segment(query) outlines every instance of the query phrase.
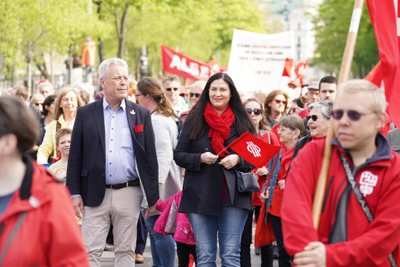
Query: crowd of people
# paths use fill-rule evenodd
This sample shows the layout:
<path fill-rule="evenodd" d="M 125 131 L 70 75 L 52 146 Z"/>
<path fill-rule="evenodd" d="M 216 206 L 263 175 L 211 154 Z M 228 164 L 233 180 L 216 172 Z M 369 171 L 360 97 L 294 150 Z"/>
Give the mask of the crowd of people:
<path fill-rule="evenodd" d="M 13 88 L 0 98 L 0 266 L 100 266 L 102 253 L 111 246 L 115 256 L 115 266 L 133 266 L 144 261 L 143 252 L 148 232 L 153 265 L 166 267 L 215 266 L 218 250 L 222 266 L 251 267 L 251 245 L 257 238 L 255 253 L 261 256 L 261 267 L 271 267 L 276 256 L 280 266 L 395 266 L 400 260 L 400 218 L 397 214 L 397 198 L 400 194 L 400 134 L 396 128 L 382 131 L 387 125 L 386 101 L 382 91 L 366 80 L 352 80 L 337 86 L 336 77 L 327 76 L 301 90 L 297 98 L 291 99 L 286 90 L 276 89 L 264 96 L 242 97 L 228 73 L 216 73 L 207 80 L 183 85 L 177 76 L 168 76 L 161 80 L 149 77 L 136 81 L 130 79 L 127 62 L 115 57 L 101 62 L 98 70 L 100 93 L 90 97 L 78 87 L 68 86 L 56 91 L 47 80 L 38 84 L 38 94 L 30 95 L 28 89 L 20 86 Z M 266 165 L 256 168 L 227 146 L 247 132 L 280 149 Z M 323 159 L 329 161 L 327 183 L 323 190 L 323 203 L 317 228 L 313 225 L 312 208 Z M 260 187 L 260 192 L 239 192 L 237 181 L 237 171 L 254 172 Z M 324 158 L 326 140 L 333 150 L 329 159 Z M 259 236 L 255 236 L 253 230 L 255 224 L 260 227 Z M 33 251 L 20 249 L 32 243 Z M 329 139 L 331 129 L 334 133 L 333 140 Z"/>

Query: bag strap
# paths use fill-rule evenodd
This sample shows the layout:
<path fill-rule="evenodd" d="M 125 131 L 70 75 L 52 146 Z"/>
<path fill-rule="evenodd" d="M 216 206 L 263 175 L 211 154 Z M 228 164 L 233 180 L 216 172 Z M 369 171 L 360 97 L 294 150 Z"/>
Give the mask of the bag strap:
<path fill-rule="evenodd" d="M 0 257 L 0 265 L 1 265 L 6 255 L 9 248 L 17 233 L 22 225 L 22 223 L 24 220 L 27 214 L 26 212 L 22 212 L 19 216 L 16 223 L 13 228 L 7 240 L 6 241 L 4 248 L 1 252 Z"/>
<path fill-rule="evenodd" d="M 371 222 L 374 218 L 374 217 L 364 198 L 361 193 L 360 190 L 355 181 L 353 172 L 351 170 L 348 162 L 345 157 L 341 154 L 340 153 L 340 157 L 346 173 L 346 175 L 353 191 L 369 222 Z M 393 267 L 397 267 L 397 266 L 393 253 L 391 253 L 389 257 L 390 265 Z"/>

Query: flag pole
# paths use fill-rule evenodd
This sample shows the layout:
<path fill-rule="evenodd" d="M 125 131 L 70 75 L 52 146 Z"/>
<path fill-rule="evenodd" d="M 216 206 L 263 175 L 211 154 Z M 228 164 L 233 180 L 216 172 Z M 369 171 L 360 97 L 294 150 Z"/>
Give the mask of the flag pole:
<path fill-rule="evenodd" d="M 340 71 L 338 81 L 338 85 L 348 80 L 356 42 L 357 34 L 361 17 L 364 0 L 354 0 L 354 6 L 351 21 L 347 38 L 344 52 Z M 326 139 L 325 145 L 322 165 L 317 185 L 313 203 L 312 212 L 313 224 L 316 230 L 318 229 L 326 185 L 332 148 L 331 143 L 334 136 L 333 128 L 331 122 Z"/>

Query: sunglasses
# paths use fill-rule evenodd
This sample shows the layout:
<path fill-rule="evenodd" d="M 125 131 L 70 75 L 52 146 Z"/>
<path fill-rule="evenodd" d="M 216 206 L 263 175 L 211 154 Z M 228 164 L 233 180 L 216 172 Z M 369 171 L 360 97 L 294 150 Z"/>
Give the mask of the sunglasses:
<path fill-rule="evenodd" d="M 355 110 L 349 110 L 345 111 L 341 109 L 337 109 L 332 111 L 332 117 L 336 120 L 340 120 L 346 112 L 348 118 L 352 121 L 357 121 L 364 115 L 372 114 L 376 112 L 364 113 L 362 113 Z"/>
<path fill-rule="evenodd" d="M 282 100 L 278 100 L 277 99 L 273 100 L 276 102 L 275 103 L 279 104 L 283 103 L 285 106 L 287 103 L 287 101 Z"/>
<path fill-rule="evenodd" d="M 199 93 L 190 93 L 190 95 L 189 93 L 190 97 L 194 97 L 199 98 L 201 94 Z"/>
<path fill-rule="evenodd" d="M 172 88 L 166 88 L 165 90 L 169 92 L 173 91 L 171 90 L 177 91 L 180 89 L 176 87 Z"/>
<path fill-rule="evenodd" d="M 315 122 L 316 121 L 318 120 L 318 116 L 316 115 L 309 115 L 311 116 L 306 116 L 307 121 L 311 119 L 311 120 Z"/>
<path fill-rule="evenodd" d="M 262 112 L 262 110 L 258 108 L 250 109 L 252 108 L 246 108 L 246 112 L 250 115 L 253 113 L 255 113 L 253 114 L 257 116 L 260 115 Z"/>

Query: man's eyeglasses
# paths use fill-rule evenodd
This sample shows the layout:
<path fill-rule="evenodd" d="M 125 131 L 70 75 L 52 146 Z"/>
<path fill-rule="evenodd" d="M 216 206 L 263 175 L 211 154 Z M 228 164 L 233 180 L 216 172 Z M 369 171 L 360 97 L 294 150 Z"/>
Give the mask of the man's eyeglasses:
<path fill-rule="evenodd" d="M 189 95 L 190 97 L 194 97 L 199 98 L 201 94 L 199 93 L 190 93 Z"/>
<path fill-rule="evenodd" d="M 318 116 L 316 115 L 311 115 L 306 117 L 307 121 L 311 119 L 311 120 L 315 122 L 316 121 L 318 120 Z"/>
<path fill-rule="evenodd" d="M 139 98 L 137 97 L 144 95 L 141 93 L 139 93 L 134 95 L 136 96 L 134 97 Z"/>
<path fill-rule="evenodd" d="M 341 109 L 336 109 L 332 111 L 332 117 L 336 120 L 340 120 L 346 112 L 348 118 L 352 121 L 357 121 L 364 115 L 372 114 L 376 112 L 364 113 L 362 113 L 355 110 L 349 110 L 345 111 Z"/>
<path fill-rule="evenodd" d="M 287 103 L 287 101 L 275 99 L 275 101 L 274 99 L 275 103 L 279 104 L 283 103 L 285 106 Z"/>
<path fill-rule="evenodd" d="M 258 108 L 250 109 L 252 108 L 246 108 L 246 112 L 250 115 L 253 113 L 257 116 L 261 114 L 262 112 L 262 110 Z"/>
<path fill-rule="evenodd" d="M 172 90 L 177 91 L 180 89 L 176 87 L 172 87 L 174 88 L 165 88 L 166 91 L 171 92 Z"/>

